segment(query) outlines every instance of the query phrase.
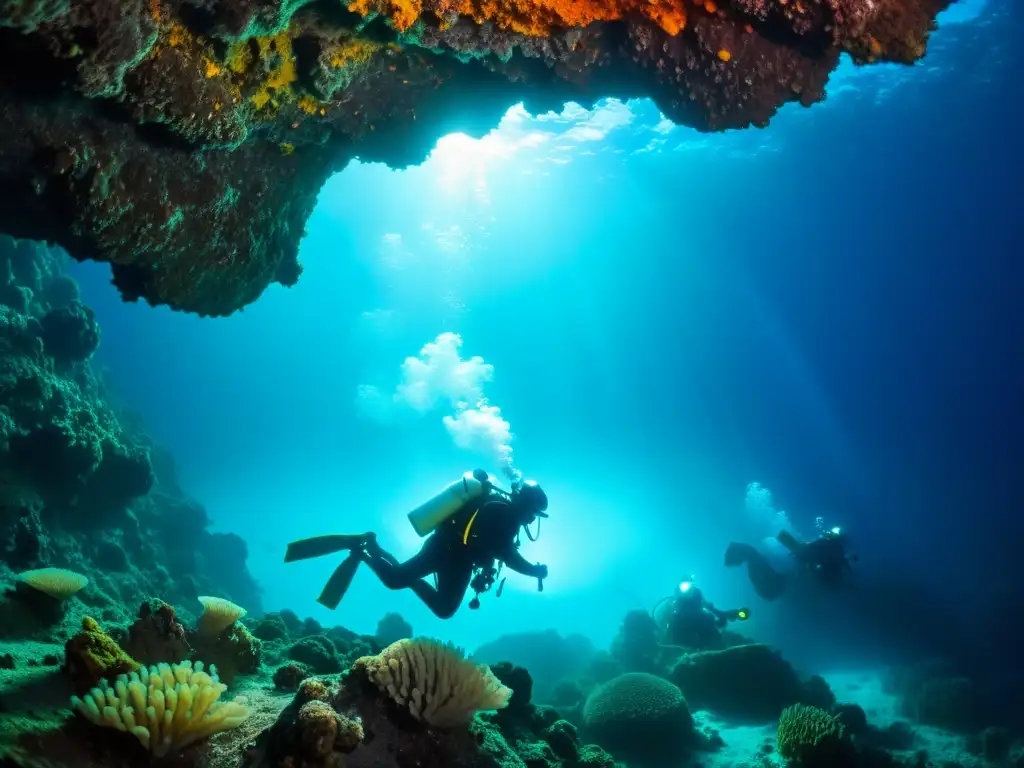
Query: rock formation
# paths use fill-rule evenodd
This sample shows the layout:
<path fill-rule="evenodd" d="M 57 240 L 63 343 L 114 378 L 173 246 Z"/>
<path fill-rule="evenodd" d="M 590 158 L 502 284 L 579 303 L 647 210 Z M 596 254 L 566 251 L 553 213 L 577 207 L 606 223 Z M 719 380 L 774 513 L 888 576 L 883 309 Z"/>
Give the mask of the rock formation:
<path fill-rule="evenodd" d="M 28 0 L 9 0 L 0 7 L 0 181 L 7 193 L 0 209 L 0 232 L 60 244 L 75 258 L 109 262 L 122 296 L 209 316 L 229 314 L 255 300 L 272 281 L 290 286 L 299 278 L 298 244 L 322 183 L 356 157 L 398 167 L 421 162 L 440 135 L 457 130 L 479 135 L 494 126 L 507 108 L 522 100 L 530 111 L 557 109 L 568 99 L 588 105 L 603 97 L 651 97 L 670 120 L 705 132 L 765 125 L 787 101 L 810 105 L 824 98 L 826 81 L 845 50 L 859 62 L 913 62 L 922 56 L 934 18 L 951 0 L 379 0 Z"/>

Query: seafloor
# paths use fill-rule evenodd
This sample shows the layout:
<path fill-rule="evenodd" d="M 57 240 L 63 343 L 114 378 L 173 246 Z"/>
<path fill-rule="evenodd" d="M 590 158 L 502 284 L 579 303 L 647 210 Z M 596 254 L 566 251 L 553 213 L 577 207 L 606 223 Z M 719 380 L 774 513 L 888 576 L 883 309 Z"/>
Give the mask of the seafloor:
<path fill-rule="evenodd" d="M 972 682 L 937 660 L 910 668 L 806 678 L 773 649 L 727 632 L 702 651 L 664 645 L 646 612 L 628 614 L 612 647 L 603 651 L 553 633 L 506 636 L 477 651 L 472 664 L 443 643 L 417 638 L 400 616 L 383 616 L 375 636 L 361 636 L 285 612 L 265 613 L 257 584 L 247 570 L 245 542 L 234 534 L 210 533 L 205 510 L 178 485 L 172 458 L 147 436 L 139 418 L 119 405 L 90 359 L 102 336 L 92 311 L 81 303 L 76 283 L 62 270 L 68 256 L 45 246 L 2 238 L 0 242 L 0 552 L 0 575 L 5 587 L 0 620 L 0 766 L 117 768 L 135 766 L 410 768 L 414 766 L 532 768 L 623 765 L 659 768 L 678 766 L 1024 766 L 1013 729 L 982 705 Z M 216 665 L 216 678 L 188 663 Z"/>

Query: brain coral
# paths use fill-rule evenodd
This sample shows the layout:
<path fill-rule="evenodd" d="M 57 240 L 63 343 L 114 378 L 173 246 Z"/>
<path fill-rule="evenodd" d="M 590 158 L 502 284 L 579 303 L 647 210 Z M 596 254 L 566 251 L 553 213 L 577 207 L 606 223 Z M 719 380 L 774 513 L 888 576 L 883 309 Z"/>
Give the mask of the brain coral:
<path fill-rule="evenodd" d="M 647 673 L 628 673 L 619 676 L 594 689 L 586 701 L 583 714 L 586 727 L 593 734 L 600 734 L 600 744 L 625 759 L 673 762 L 686 746 L 694 725 L 684 695 L 677 686 L 666 680 Z"/>

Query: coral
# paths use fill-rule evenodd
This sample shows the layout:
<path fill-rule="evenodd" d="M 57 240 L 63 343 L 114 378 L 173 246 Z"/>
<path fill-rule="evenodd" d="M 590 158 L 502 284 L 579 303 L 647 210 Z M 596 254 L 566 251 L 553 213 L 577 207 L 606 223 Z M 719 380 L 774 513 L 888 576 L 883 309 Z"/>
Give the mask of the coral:
<path fill-rule="evenodd" d="M 339 715 L 329 704 L 316 700 L 303 704 L 298 713 L 299 744 L 298 751 L 300 756 L 310 761 L 322 761 L 336 751 L 351 752 L 363 739 L 363 731 L 359 722 Z"/>
<path fill-rule="evenodd" d="M 77 282 L 67 274 L 56 274 L 51 277 L 43 284 L 41 294 L 44 302 L 50 305 L 52 309 L 64 309 L 77 302 L 80 303 L 81 296 Z"/>
<path fill-rule="evenodd" d="M 474 662 L 487 664 L 492 667 L 505 661 L 530 671 L 533 682 L 532 699 L 536 701 L 548 701 L 554 685 L 563 678 L 589 677 L 588 668 L 597 654 L 605 659 L 605 651 L 598 654 L 590 640 L 578 634 L 563 636 L 553 630 L 539 632 L 529 632 L 506 634 L 475 649 L 470 657 Z M 610 668 L 602 683 L 621 672 L 617 664 L 610 661 Z"/>
<path fill-rule="evenodd" d="M 298 244 L 323 182 L 355 157 L 398 167 L 422 161 L 440 135 L 456 130 L 482 136 L 511 106 L 527 98 L 531 111 L 542 112 L 573 100 L 588 106 L 601 96 L 651 97 L 669 120 L 707 132 L 766 125 L 785 103 L 812 104 L 824 98 L 826 81 L 846 50 L 859 61 L 914 61 L 922 56 L 934 18 L 951 0 L 825 0 L 809 5 L 781 0 L 736 0 L 728 4 L 657 0 L 356 0 L 345 7 L 302 0 L 195 0 L 169 3 L 156 0 L 16 0 L 0 12 L 0 175 L 11 202 L 0 211 L 0 229 L 20 236 L 47 239 L 68 248 L 75 258 L 108 262 L 121 296 L 205 315 L 227 315 L 256 300 L 271 283 L 293 285 L 300 275 Z M 7 300 L 19 312 L 28 298 L 15 289 Z"/>
<path fill-rule="evenodd" d="M 867 716 L 863 708 L 856 704 L 841 704 L 833 708 L 832 713 L 844 728 L 845 732 L 853 736 L 861 736 L 869 732 L 869 726 Z"/>
<path fill-rule="evenodd" d="M 511 714 L 530 710 L 533 685 L 532 677 L 527 669 L 506 662 L 502 662 L 491 667 L 491 672 L 498 681 L 512 692 L 507 704 L 507 711 Z"/>
<path fill-rule="evenodd" d="M 189 635 L 192 647 L 191 658 L 196 660 L 201 658 L 215 665 L 221 678 L 227 683 L 233 683 L 237 675 L 252 675 L 259 671 L 262 659 L 262 642 L 254 637 L 242 623 L 234 623 L 218 634 L 212 635 L 199 630 Z"/>
<path fill-rule="evenodd" d="M 403 766 L 446 766 L 465 768 L 490 766 L 552 768 L 622 768 L 599 748 L 580 744 L 573 725 L 559 720 L 558 714 L 548 708 L 527 706 L 481 714 L 458 727 L 437 729 L 415 721 L 407 709 L 395 706 L 390 696 L 382 696 L 377 684 L 368 675 L 369 668 L 379 666 L 387 651 L 378 657 L 359 660 L 352 673 L 341 677 L 340 685 L 307 678 L 274 724 L 260 736 L 244 763 L 245 768 L 270 768 L 274 766 L 292 766 L 296 768 L 337 768 L 342 765 L 399 768 Z M 444 664 L 436 680 L 440 681 L 446 669 Z M 407 639 L 398 642 L 404 646 L 412 643 Z"/>
<path fill-rule="evenodd" d="M 17 578 L 19 582 L 23 583 L 57 600 L 66 600 L 88 585 L 89 579 L 85 576 L 65 569 L 55 568 L 43 568 L 20 573 Z"/>
<path fill-rule="evenodd" d="M 90 361 L 54 360 L 52 343 L 44 341 L 43 320 L 64 306 L 80 316 L 78 286 L 64 271 L 70 260 L 62 250 L 0 235 L 0 568 L 16 581 L 0 611 L 0 633 L 5 639 L 63 643 L 76 632 L 85 612 L 105 626 L 129 656 L 143 663 L 186 659 L 181 630 L 169 605 L 151 602 L 140 617 L 130 615 L 124 606 L 138 607 L 145 595 L 161 595 L 167 603 L 187 604 L 210 591 L 258 611 L 261 597 L 246 566 L 247 551 L 236 535 L 210 533 L 204 508 L 186 496 L 176 478 L 172 459 L 150 441 L 137 415 L 115 405 L 109 389 Z M 30 581 L 60 596 L 85 583 L 84 577 L 56 580 L 56 576 L 66 571 L 88 575 L 88 586 L 63 601 L 28 585 Z M 248 669 L 257 655 L 235 656 Z M 91 685 L 101 672 L 85 671 Z M 118 627 L 134 623 L 123 635 Z"/>
<path fill-rule="evenodd" d="M 565 720 L 560 720 L 548 727 L 544 734 L 544 740 L 558 757 L 564 760 L 577 760 L 579 756 L 580 743 L 576 727 Z"/>
<path fill-rule="evenodd" d="M 326 682 L 314 678 L 310 678 L 301 682 L 294 701 L 299 704 L 314 700 L 321 701 L 330 701 L 332 692 L 331 689 Z"/>
<path fill-rule="evenodd" d="M 253 631 L 253 634 L 258 638 L 265 641 L 288 640 L 289 636 L 288 629 L 282 617 L 278 614 L 269 614 L 262 618 Z"/>
<path fill-rule="evenodd" d="M 286 628 L 289 636 L 301 636 L 304 632 L 304 626 L 302 620 L 292 611 L 288 609 L 282 609 L 277 615 Z"/>
<path fill-rule="evenodd" d="M 65 659 L 62 671 L 71 681 L 76 691 L 86 691 L 95 686 L 103 679 L 138 670 L 140 665 L 123 651 L 120 647 L 99 625 L 95 620 L 88 616 L 82 619 L 81 630 L 67 641 L 65 648 Z"/>
<path fill-rule="evenodd" d="M 288 658 L 306 665 L 314 672 L 320 674 L 329 674 L 338 672 L 342 670 L 342 665 L 336 654 L 336 647 L 324 635 L 313 635 L 304 638 L 292 645 L 288 651 Z"/>
<path fill-rule="evenodd" d="M 627 613 L 613 642 L 611 651 L 612 657 L 618 661 L 623 671 L 655 673 L 661 669 L 659 644 L 657 634 L 657 626 L 654 620 L 646 610 L 635 610 Z"/>
<path fill-rule="evenodd" d="M 406 621 L 398 613 L 390 612 L 384 615 L 379 621 L 375 633 L 375 637 L 380 644 L 385 647 L 399 640 L 410 638 L 414 635 L 411 625 Z"/>
<path fill-rule="evenodd" d="M 816 707 L 797 704 L 785 709 L 781 714 L 778 727 L 778 746 L 780 755 L 802 766 L 828 768 L 840 768 L 854 765 L 854 753 L 843 726 L 837 717 Z"/>
<path fill-rule="evenodd" d="M 587 731 L 614 754 L 629 760 L 650 761 L 667 765 L 676 762 L 692 740 L 693 720 L 683 694 L 678 687 L 666 680 L 646 673 L 625 673 L 592 690 L 584 706 L 583 715 Z"/>
<path fill-rule="evenodd" d="M 293 662 L 281 666 L 276 669 L 273 675 L 272 680 L 276 690 L 293 691 L 297 690 L 302 681 L 308 677 L 308 671 L 303 665 Z"/>
<path fill-rule="evenodd" d="M 980 735 L 983 756 L 989 763 L 999 763 L 1006 760 L 1009 755 L 1014 739 L 1008 728 L 991 726 L 985 729 Z"/>
<path fill-rule="evenodd" d="M 58 362 L 64 364 L 81 362 L 90 358 L 99 345 L 101 334 L 94 312 L 77 301 L 73 301 L 66 306 L 51 310 L 40 319 L 41 335 L 46 352 Z"/>
<path fill-rule="evenodd" d="M 143 603 L 139 611 L 138 618 L 129 628 L 128 639 L 125 644 L 125 650 L 132 658 L 143 664 L 155 664 L 161 661 L 174 664 L 184 661 L 189 651 L 185 630 L 182 624 L 178 621 L 173 607 L 159 600 L 152 600 Z"/>
<path fill-rule="evenodd" d="M 377 656 L 359 658 L 354 668 L 416 719 L 438 728 L 446 728 L 468 723 L 477 711 L 501 709 L 507 706 L 512 691 L 501 684 L 486 665 L 476 665 L 466 660 L 461 651 L 451 644 L 444 644 L 425 638 L 401 640 L 389 646 Z"/>
<path fill-rule="evenodd" d="M 717 651 L 706 651 L 687 655 L 680 658 L 671 672 L 671 678 L 681 689 L 693 707 L 709 710 L 722 716 L 744 720 L 764 722 L 774 721 L 786 706 L 799 702 L 829 708 L 834 704 L 834 696 L 822 679 L 803 682 L 795 669 L 775 650 L 763 644 L 748 644 Z"/>
<path fill-rule="evenodd" d="M 246 614 L 246 610 L 226 599 L 207 596 L 199 596 L 198 599 L 204 609 L 199 619 L 197 630 L 199 634 L 208 637 L 216 637 L 220 635 Z"/>
<path fill-rule="evenodd" d="M 220 702 L 220 697 L 227 687 L 218 680 L 216 671 L 204 672 L 202 662 L 172 665 L 162 664 L 117 677 L 113 685 L 105 681 L 82 698 L 72 697 L 72 707 L 92 723 L 130 733 L 157 758 L 168 755 L 215 733 L 237 727 L 250 714 L 243 700 L 237 699 L 233 702 Z"/>
<path fill-rule="evenodd" d="M 356 0 L 349 5 L 349 9 L 364 15 L 382 14 L 388 17 L 397 29 L 404 31 L 410 28 L 424 11 L 428 10 L 440 17 L 451 15 L 471 17 L 478 25 L 491 23 L 499 28 L 525 35 L 542 37 L 551 35 L 557 29 L 582 28 L 598 22 L 620 21 L 629 16 L 635 16 L 654 23 L 670 35 L 677 35 L 686 26 L 687 12 L 683 0 L 543 0 L 528 4 L 518 3 L 513 0 L 421 0 Z"/>

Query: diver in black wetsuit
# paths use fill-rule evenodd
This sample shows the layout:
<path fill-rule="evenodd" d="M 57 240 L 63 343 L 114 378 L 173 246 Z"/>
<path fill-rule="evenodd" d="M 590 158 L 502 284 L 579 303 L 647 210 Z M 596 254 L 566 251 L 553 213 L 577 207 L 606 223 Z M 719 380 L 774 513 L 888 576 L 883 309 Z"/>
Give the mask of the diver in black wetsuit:
<path fill-rule="evenodd" d="M 794 558 L 814 575 L 820 583 L 829 588 L 841 587 L 845 582 L 847 574 L 853 573 L 852 562 L 857 560 L 856 555 L 848 556 L 846 550 L 847 539 L 839 528 L 823 529 L 819 518 L 818 523 L 820 531 L 819 537 L 807 543 L 801 543 L 786 532 L 781 532 L 777 538 L 790 550 Z"/>
<path fill-rule="evenodd" d="M 700 589 L 693 584 L 693 576 L 680 583 L 678 593 L 664 600 L 671 600 L 670 611 L 667 616 L 665 630 L 665 639 L 670 644 L 696 650 L 705 650 L 719 648 L 722 644 L 722 632 L 731 621 L 747 621 L 751 612 L 746 608 L 723 610 L 719 609 L 706 599 Z"/>
<path fill-rule="evenodd" d="M 847 538 L 838 528 L 825 529 L 819 517 L 816 521 L 820 536 L 809 542 L 801 542 L 786 531 L 781 531 L 775 538 L 789 550 L 794 559 L 822 585 L 830 589 L 840 588 L 847 583 L 847 576 L 853 572 L 852 563 L 857 560 L 856 555 L 848 555 L 846 550 Z M 729 544 L 725 556 L 725 565 L 731 567 L 746 564 L 750 580 L 759 596 L 766 600 L 772 601 L 782 596 L 788 590 L 789 580 L 786 575 L 775 570 L 760 551 L 747 544 L 734 542 Z"/>
<path fill-rule="evenodd" d="M 460 606 L 470 585 L 477 593 L 469 607 L 479 608 L 479 594 L 488 591 L 498 577 L 503 564 L 519 573 L 536 578 L 540 590 L 548 573 L 547 566 L 528 562 L 518 551 L 520 530 L 524 528 L 532 541 L 528 526 L 540 517 L 547 517 L 547 496 L 539 485 L 531 481 L 516 483 L 511 493 L 505 493 L 491 485 L 485 472 L 478 470 L 472 475 L 485 484 L 485 491 L 480 497 L 469 500 L 432 532 L 418 553 L 403 563 L 379 546 L 374 533 L 351 536 L 325 536 L 289 543 L 285 563 L 348 550 L 352 552 L 333 574 L 317 601 L 331 609 L 337 607 L 360 564 L 366 563 L 388 589 L 410 589 L 440 618 L 450 618 Z M 435 577 L 436 587 L 423 580 L 432 573 Z M 498 590 L 499 596 L 504 582 L 503 578 Z"/>

